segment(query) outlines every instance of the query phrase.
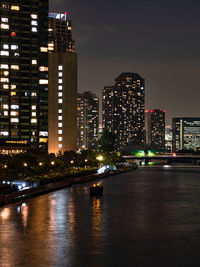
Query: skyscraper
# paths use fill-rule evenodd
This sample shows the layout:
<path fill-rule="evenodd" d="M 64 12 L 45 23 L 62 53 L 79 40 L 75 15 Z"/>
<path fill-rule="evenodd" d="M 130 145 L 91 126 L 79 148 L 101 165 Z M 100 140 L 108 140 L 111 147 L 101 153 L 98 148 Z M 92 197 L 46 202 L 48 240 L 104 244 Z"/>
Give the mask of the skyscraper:
<path fill-rule="evenodd" d="M 49 13 L 48 30 L 49 34 L 48 41 L 48 48 L 49 52 L 67 52 L 71 53 L 75 52 L 75 43 L 73 39 L 72 38 L 72 21 L 67 19 L 67 13 L 65 12 L 64 14 L 56 13 Z"/>
<path fill-rule="evenodd" d="M 103 91 L 103 128 L 111 131 L 115 135 L 116 145 L 118 149 L 134 149 L 143 148 L 145 142 L 144 137 L 144 112 L 145 96 L 144 79 L 136 73 L 121 73 L 115 80 L 115 87 L 105 87 Z"/>
<path fill-rule="evenodd" d="M 164 151 L 165 149 L 165 111 L 163 110 L 158 109 L 154 109 L 152 110 L 146 110 L 146 114 L 145 112 L 146 117 L 146 121 L 145 125 L 146 131 L 146 143 L 150 148 L 151 149 L 161 150 Z"/>
<path fill-rule="evenodd" d="M 77 74 L 77 55 L 74 51 L 74 41 L 72 40 L 71 27 L 71 21 L 68 21 L 66 14 L 50 13 L 49 22 L 49 42 L 48 46 L 49 50 L 49 128 L 48 149 L 49 153 L 56 153 L 71 150 L 77 151 Z"/>
<path fill-rule="evenodd" d="M 115 87 L 113 86 L 106 86 L 105 88 L 104 86 L 102 97 L 102 124 L 103 130 L 107 129 L 108 131 L 113 132 L 114 130 L 114 93 Z"/>
<path fill-rule="evenodd" d="M 77 101 L 77 116 L 78 138 L 78 148 L 81 149 L 94 149 L 98 147 L 99 127 L 99 100 L 95 94 L 85 91 L 87 92 L 80 93 L 78 94 Z"/>
<path fill-rule="evenodd" d="M 43 147 L 47 144 L 48 126 L 48 34 L 48 0 L 40 1 L 13 1 L 3 0 L 0 4 L 0 87 L 0 143 L 1 149 L 10 150 L 14 150 L 25 147 Z"/>
<path fill-rule="evenodd" d="M 200 148 L 200 118 L 183 117 L 181 118 L 173 118 L 172 121 L 172 148 L 173 152 L 177 152 L 179 150 L 197 150 L 197 148 Z"/>

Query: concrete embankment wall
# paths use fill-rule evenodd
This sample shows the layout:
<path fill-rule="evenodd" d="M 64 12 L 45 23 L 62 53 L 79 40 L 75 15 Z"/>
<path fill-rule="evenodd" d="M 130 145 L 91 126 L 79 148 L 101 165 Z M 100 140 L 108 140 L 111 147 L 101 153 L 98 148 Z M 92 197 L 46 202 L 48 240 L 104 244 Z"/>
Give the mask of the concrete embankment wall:
<path fill-rule="evenodd" d="M 15 192 L 7 194 L 1 194 L 0 197 L 0 205 L 3 205 L 18 201 L 20 201 L 24 199 L 33 197 L 39 195 L 54 191 L 70 186 L 74 184 L 89 182 L 94 180 L 98 180 L 114 174 L 117 174 L 134 170 L 137 167 L 129 168 L 125 168 L 119 169 L 117 172 L 113 173 L 108 173 L 100 175 L 96 174 L 97 173 L 79 177 L 69 177 L 60 181 L 56 181 L 33 188 Z"/>
<path fill-rule="evenodd" d="M 65 180 L 60 181 L 56 182 L 50 183 L 33 188 L 20 191 L 13 192 L 8 194 L 1 194 L 0 197 L 0 205 L 2 205 L 28 198 L 32 197 L 49 192 L 67 187 L 77 183 L 86 182 L 90 182 L 88 181 L 94 180 L 99 178 L 96 174 L 92 174 L 92 175 L 83 176 L 83 177 L 72 178 L 68 178 Z"/>

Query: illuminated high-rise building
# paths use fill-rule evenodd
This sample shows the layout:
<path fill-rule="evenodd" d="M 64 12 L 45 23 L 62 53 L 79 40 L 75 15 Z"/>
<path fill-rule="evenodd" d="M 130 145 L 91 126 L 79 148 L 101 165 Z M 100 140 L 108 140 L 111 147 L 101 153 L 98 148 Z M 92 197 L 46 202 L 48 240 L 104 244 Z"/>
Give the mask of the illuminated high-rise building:
<path fill-rule="evenodd" d="M 145 81 L 141 76 L 136 73 L 121 73 L 115 80 L 115 86 L 111 87 L 105 87 L 103 91 L 103 129 L 106 129 L 112 132 L 115 136 L 116 148 L 121 149 L 139 149 L 143 147 L 145 143 L 144 136 L 144 118 L 145 90 Z"/>
<path fill-rule="evenodd" d="M 72 38 L 72 21 L 67 19 L 67 13 L 65 12 L 64 14 L 56 13 L 49 13 L 48 30 L 49 31 L 48 46 L 49 52 L 67 52 L 71 53 L 75 52 L 75 43 L 73 39 Z"/>
<path fill-rule="evenodd" d="M 180 150 L 196 150 L 200 148 L 200 118 L 186 117 L 182 117 L 180 118 L 173 118 L 172 121 L 172 148 L 173 152 L 176 152 Z"/>
<path fill-rule="evenodd" d="M 77 97 L 77 118 L 78 136 L 78 140 L 77 144 L 79 149 L 97 149 L 98 145 L 99 131 L 99 101 L 98 97 L 94 94 L 90 92 L 82 92 L 84 93 L 79 93 Z"/>
<path fill-rule="evenodd" d="M 146 110 L 146 114 L 145 112 L 146 117 L 146 121 L 145 125 L 146 131 L 146 143 L 150 149 L 160 150 L 164 151 L 165 149 L 165 111 L 163 110 L 158 109 L 155 109 L 151 110 Z"/>
<path fill-rule="evenodd" d="M 114 93 L 115 87 L 113 86 L 108 86 L 104 87 L 102 95 L 102 126 L 103 130 L 107 129 L 108 131 L 113 132 L 114 128 Z"/>
<path fill-rule="evenodd" d="M 40 0 L 30 1 L 14 1 L 2 0 L 0 4 L 0 150 L 11 151 L 27 147 L 43 147 L 47 144 L 48 126 L 48 34 L 48 0 L 38 1 Z"/>
<path fill-rule="evenodd" d="M 67 21 L 67 15 L 65 14 L 49 13 L 49 41 L 48 45 L 49 53 L 49 119 L 48 135 L 49 133 L 48 142 L 48 153 L 54 153 L 63 152 L 71 150 L 77 151 L 77 55 L 74 51 L 74 42 L 72 39 L 71 21 Z"/>

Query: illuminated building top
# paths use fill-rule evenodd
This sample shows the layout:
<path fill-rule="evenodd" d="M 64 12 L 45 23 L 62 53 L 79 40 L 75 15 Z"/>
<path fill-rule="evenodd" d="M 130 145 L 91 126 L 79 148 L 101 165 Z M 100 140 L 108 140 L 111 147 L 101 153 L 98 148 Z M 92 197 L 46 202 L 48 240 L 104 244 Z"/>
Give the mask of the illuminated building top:
<path fill-rule="evenodd" d="M 60 19 L 66 21 L 67 19 L 67 12 L 63 13 L 65 14 L 61 13 L 54 13 L 50 12 L 49 15 L 50 18 Z"/>

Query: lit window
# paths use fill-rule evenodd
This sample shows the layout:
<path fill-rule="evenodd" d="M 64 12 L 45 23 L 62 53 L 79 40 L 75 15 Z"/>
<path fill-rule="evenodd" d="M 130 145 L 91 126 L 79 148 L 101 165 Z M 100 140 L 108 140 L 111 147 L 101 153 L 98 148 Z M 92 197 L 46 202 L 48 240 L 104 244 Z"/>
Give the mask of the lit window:
<path fill-rule="evenodd" d="M 63 70 L 63 66 L 61 65 L 59 65 L 58 68 L 58 70 Z"/>
<path fill-rule="evenodd" d="M 11 45 L 11 50 L 16 50 L 20 47 L 18 45 Z"/>
<path fill-rule="evenodd" d="M 9 45 L 8 44 L 4 44 L 3 47 L 3 49 L 9 49 Z"/>
<path fill-rule="evenodd" d="M 58 109 L 58 113 L 62 113 L 62 109 Z"/>
<path fill-rule="evenodd" d="M 7 78 L 0 78 L 0 82 L 9 82 L 9 79 Z"/>
<path fill-rule="evenodd" d="M 32 65 L 36 65 L 37 64 L 37 60 L 35 59 L 32 60 Z"/>
<path fill-rule="evenodd" d="M 2 131 L 1 130 L 0 135 L 7 136 L 9 135 L 9 132 L 6 131 Z"/>
<path fill-rule="evenodd" d="M 36 105 L 32 105 L 32 110 L 36 110 Z"/>
<path fill-rule="evenodd" d="M 40 47 L 40 52 L 48 52 L 48 48 L 46 47 Z"/>
<path fill-rule="evenodd" d="M 58 88 L 58 90 L 62 90 L 63 89 L 62 85 L 59 85 Z"/>
<path fill-rule="evenodd" d="M 62 141 L 62 137 L 58 137 L 58 141 Z"/>
<path fill-rule="evenodd" d="M 62 134 L 62 130 L 58 130 L 58 134 Z"/>
<path fill-rule="evenodd" d="M 50 45 L 52 44 L 48 44 L 48 49 L 49 51 L 53 51 L 54 49 L 54 47 L 52 47 L 53 45 L 54 44 Z"/>
<path fill-rule="evenodd" d="M 11 97 L 12 96 L 16 95 L 16 92 L 10 92 Z"/>
<path fill-rule="evenodd" d="M 13 122 L 18 123 L 19 121 L 19 119 L 17 118 L 11 118 L 10 121 Z"/>
<path fill-rule="evenodd" d="M 8 111 L 4 111 L 4 116 L 8 116 Z"/>
<path fill-rule="evenodd" d="M 7 24 L 1 23 L 0 25 L 0 29 L 9 29 L 9 25 Z"/>
<path fill-rule="evenodd" d="M 8 64 L 0 64 L 0 69 L 9 69 L 9 68 Z"/>
<path fill-rule="evenodd" d="M 62 116 L 58 116 L 58 120 L 62 120 Z"/>
<path fill-rule="evenodd" d="M 48 132 L 46 131 L 40 131 L 39 134 L 39 136 L 48 136 Z"/>
<path fill-rule="evenodd" d="M 8 76 L 9 75 L 9 71 L 3 71 L 4 76 Z"/>
<path fill-rule="evenodd" d="M 0 56 L 9 56 L 9 51 L 0 51 Z"/>
<path fill-rule="evenodd" d="M 58 127 L 62 127 L 62 123 L 58 123 Z"/>
<path fill-rule="evenodd" d="M 11 87 L 12 91 L 14 89 L 16 89 L 16 85 L 12 84 L 11 83 Z"/>
<path fill-rule="evenodd" d="M 11 111 L 10 114 L 12 116 L 18 116 L 18 112 L 14 111 Z"/>
<path fill-rule="evenodd" d="M 47 138 L 39 138 L 39 142 L 42 143 L 47 143 Z"/>
<path fill-rule="evenodd" d="M 31 123 L 37 123 L 37 119 L 35 118 L 33 119 L 31 119 Z"/>
<path fill-rule="evenodd" d="M 14 53 L 14 56 L 19 57 L 19 53 Z"/>
<path fill-rule="evenodd" d="M 62 92 L 59 92 L 58 95 L 58 97 L 62 97 Z"/>
<path fill-rule="evenodd" d="M 32 96 L 37 96 L 37 93 L 36 92 L 32 92 L 31 95 Z"/>
<path fill-rule="evenodd" d="M 48 67 L 42 66 L 38 69 L 42 72 L 44 71 L 48 71 Z"/>
<path fill-rule="evenodd" d="M 62 99 L 58 99 L 58 103 L 62 104 L 63 100 L 62 102 Z"/>
<path fill-rule="evenodd" d="M 19 105 L 11 105 L 11 109 L 15 109 L 13 110 L 19 109 Z"/>
<path fill-rule="evenodd" d="M 3 89 L 9 89 L 9 85 L 7 84 L 3 84 Z"/>
<path fill-rule="evenodd" d="M 36 14 L 31 14 L 31 18 L 33 19 L 37 19 L 38 17 L 38 15 Z"/>
<path fill-rule="evenodd" d="M 11 32 L 10 36 L 11 34 L 11 37 L 15 37 L 16 36 L 16 32 Z"/>
<path fill-rule="evenodd" d="M 20 7 L 18 6 L 13 6 L 15 5 L 11 6 L 11 10 L 14 10 L 19 11 L 20 9 Z"/>
<path fill-rule="evenodd" d="M 2 22 L 6 22 L 7 23 L 8 22 L 8 18 L 2 17 L 1 20 Z"/>
<path fill-rule="evenodd" d="M 11 65 L 11 69 L 15 70 L 19 70 L 19 65 Z"/>
<path fill-rule="evenodd" d="M 38 25 L 38 22 L 33 20 L 31 21 L 31 25 L 36 26 Z"/>
<path fill-rule="evenodd" d="M 32 112 L 31 116 L 32 115 L 34 118 L 36 116 L 36 112 Z"/>
<path fill-rule="evenodd" d="M 32 27 L 31 31 L 33 32 L 37 32 L 37 28 L 36 27 Z"/>
<path fill-rule="evenodd" d="M 62 77 L 62 72 L 59 72 L 58 76 L 61 77 Z"/>
<path fill-rule="evenodd" d="M 60 144 L 59 143 L 58 148 L 62 148 L 62 144 Z"/>
<path fill-rule="evenodd" d="M 46 79 L 40 79 L 39 82 L 39 84 L 48 84 L 48 80 Z"/>
<path fill-rule="evenodd" d="M 3 109 L 8 109 L 9 108 L 8 104 L 3 104 Z"/>
<path fill-rule="evenodd" d="M 62 79 L 59 79 L 58 82 L 60 85 L 62 83 Z"/>

